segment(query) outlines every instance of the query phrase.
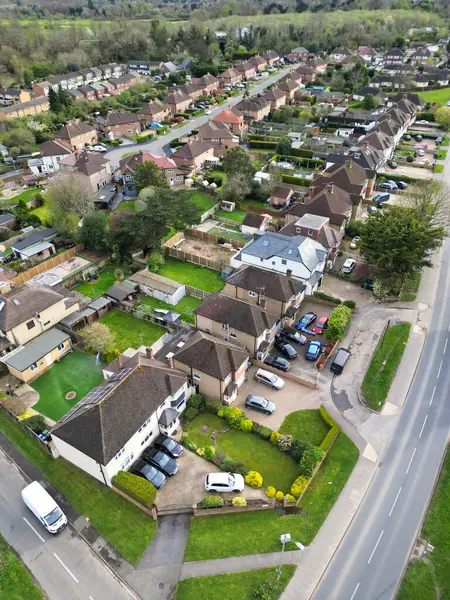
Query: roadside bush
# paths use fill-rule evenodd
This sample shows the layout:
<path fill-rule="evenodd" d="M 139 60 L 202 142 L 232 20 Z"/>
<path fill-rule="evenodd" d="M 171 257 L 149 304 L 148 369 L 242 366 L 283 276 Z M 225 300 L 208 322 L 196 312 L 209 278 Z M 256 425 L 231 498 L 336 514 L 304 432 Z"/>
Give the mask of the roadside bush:
<path fill-rule="evenodd" d="M 263 483 L 263 479 L 261 475 L 257 472 L 255 471 L 250 471 L 246 474 L 245 479 L 245 481 L 249 486 L 254 488 L 257 489 L 261 487 Z"/>
<path fill-rule="evenodd" d="M 310 478 L 313 474 L 315 469 L 322 458 L 323 454 L 321 450 L 314 446 L 310 446 L 312 447 L 305 451 L 301 459 L 299 464 L 299 468 L 300 474 Z"/>
<path fill-rule="evenodd" d="M 187 406 L 188 408 L 192 407 L 200 412 L 204 411 L 206 407 L 206 400 L 204 396 L 200 394 L 193 394 L 189 399 L 187 402 Z"/>
<path fill-rule="evenodd" d="M 341 300 L 335 297 L 319 291 L 315 291 L 317 292 L 314 292 L 314 296 L 325 301 L 327 301 L 336 304 L 341 304 Z"/>
<path fill-rule="evenodd" d="M 276 497 L 275 496 L 276 492 L 276 488 L 272 486 L 268 486 L 265 491 L 266 496 L 270 498 Z"/>
<path fill-rule="evenodd" d="M 243 507 L 247 506 L 247 502 L 245 498 L 241 497 L 236 497 L 232 499 L 232 506 L 239 507 Z"/>
<path fill-rule="evenodd" d="M 220 409 L 221 409 L 223 405 L 221 401 L 216 399 L 207 399 L 206 402 L 206 410 L 214 414 L 217 414 Z"/>
<path fill-rule="evenodd" d="M 309 483 L 311 478 L 302 475 L 298 477 L 297 477 L 291 487 L 291 495 L 296 498 L 298 498 L 305 490 Z"/>
<path fill-rule="evenodd" d="M 196 444 L 192 441 L 189 438 L 187 433 L 183 433 L 181 439 L 181 444 L 191 451 L 196 452 L 197 448 Z"/>
<path fill-rule="evenodd" d="M 270 442 L 275 445 L 279 445 L 278 444 L 280 437 L 280 433 L 277 431 L 272 431 L 270 438 Z"/>
<path fill-rule="evenodd" d="M 223 416 L 227 423 L 232 427 L 236 429 L 241 428 L 241 423 L 245 418 L 245 414 L 240 408 L 236 407 L 228 406 L 223 406 Z"/>
<path fill-rule="evenodd" d="M 291 445 L 290 449 L 288 453 L 297 463 L 300 461 L 305 451 L 311 447 L 310 443 L 305 441 L 293 439 Z"/>
<path fill-rule="evenodd" d="M 330 340 L 335 341 L 343 338 L 351 319 L 351 310 L 347 306 L 339 305 L 333 309 L 330 315 L 328 322 L 328 327 L 326 331 L 326 337 Z"/>
<path fill-rule="evenodd" d="M 209 445 L 204 448 L 204 452 L 203 454 L 204 458 L 208 460 L 212 460 L 215 458 L 216 452 L 216 451 L 214 447 L 215 446 Z"/>
<path fill-rule="evenodd" d="M 281 491 L 277 491 L 275 495 L 275 499 L 280 502 L 284 499 L 284 492 Z"/>
<path fill-rule="evenodd" d="M 25 424 L 34 432 L 38 434 L 42 432 L 47 429 L 45 422 L 44 416 L 40 415 L 34 415 L 22 421 Z"/>
<path fill-rule="evenodd" d="M 364 228 L 364 222 L 360 220 L 350 220 L 347 224 L 345 230 L 346 235 L 350 237 L 360 236 Z"/>
<path fill-rule="evenodd" d="M 280 434 L 280 436 L 278 442 L 278 447 L 284 452 L 288 453 L 291 447 L 292 443 L 292 435 L 284 434 Z"/>
<path fill-rule="evenodd" d="M 273 593 L 276 589 L 276 585 L 275 581 L 268 580 L 258 586 L 253 593 L 253 597 L 257 600 L 273 600 Z"/>
<path fill-rule="evenodd" d="M 156 496 L 156 489 L 152 483 L 141 477 L 126 471 L 119 471 L 112 479 L 113 485 L 124 492 L 137 501 L 146 506 L 151 507 L 154 503 Z"/>
<path fill-rule="evenodd" d="M 322 418 L 330 427 L 335 428 L 333 427 L 339 428 L 339 427 L 335 420 L 333 419 L 324 406 L 320 406 L 319 411 L 320 414 Z"/>
<path fill-rule="evenodd" d="M 223 498 L 219 496 L 209 495 L 204 498 L 200 503 L 202 507 L 209 508 L 219 508 L 224 506 L 224 502 Z"/>
<path fill-rule="evenodd" d="M 285 501 L 288 502 L 295 502 L 296 498 L 292 495 L 290 494 L 286 494 L 284 498 Z"/>
<path fill-rule="evenodd" d="M 253 433 L 258 436 L 265 440 L 269 440 L 273 432 L 270 428 L 254 423 L 253 426 L 252 433 Z"/>
<path fill-rule="evenodd" d="M 406 161 L 409 163 L 413 163 L 414 161 L 414 156 L 412 154 L 408 154 L 406 158 Z"/>
<path fill-rule="evenodd" d="M 352 300 L 345 300 L 342 304 L 347 307 L 351 309 L 355 309 L 356 305 L 356 302 Z"/>
<path fill-rule="evenodd" d="M 190 407 L 186 409 L 184 413 L 185 419 L 189 421 L 193 420 L 199 413 L 199 410 L 193 407 Z"/>
<path fill-rule="evenodd" d="M 336 427 L 332 427 L 327 434 L 324 439 L 321 443 L 319 447 L 320 449 L 323 453 L 327 452 L 331 445 L 334 441 L 340 430 L 340 428 Z"/>
<path fill-rule="evenodd" d="M 243 419 L 240 424 L 240 429 L 244 432 L 251 432 L 251 431 L 253 427 L 253 421 L 249 419 Z"/>

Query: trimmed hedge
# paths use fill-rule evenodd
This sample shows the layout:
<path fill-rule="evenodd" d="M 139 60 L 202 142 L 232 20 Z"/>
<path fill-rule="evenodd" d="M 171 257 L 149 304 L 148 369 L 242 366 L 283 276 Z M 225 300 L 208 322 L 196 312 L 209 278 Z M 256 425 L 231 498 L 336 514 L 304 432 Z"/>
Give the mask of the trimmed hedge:
<path fill-rule="evenodd" d="M 200 503 L 202 507 L 209 508 L 219 508 L 224 506 L 224 502 L 223 498 L 219 496 L 209 495 L 204 498 Z"/>
<path fill-rule="evenodd" d="M 406 183 L 415 183 L 418 181 L 423 181 L 416 178 L 414 178 L 406 176 L 394 174 L 391 174 L 387 175 L 380 175 L 377 180 L 377 184 L 390 179 L 394 181 L 403 181 Z"/>
<path fill-rule="evenodd" d="M 312 477 L 317 466 L 323 457 L 323 453 L 321 449 L 317 447 L 313 446 L 305 451 L 299 464 L 299 468 L 300 474 L 306 477 Z"/>
<path fill-rule="evenodd" d="M 149 135 L 137 136 L 136 135 L 135 140 L 138 144 L 139 143 L 145 142 L 153 138 L 153 134 L 147 134 Z"/>
<path fill-rule="evenodd" d="M 353 310 L 356 306 L 356 302 L 352 300 L 345 300 L 343 303 L 343 305 Z"/>
<path fill-rule="evenodd" d="M 286 174 L 281 174 L 281 178 L 284 184 L 285 183 L 304 187 L 308 187 L 312 184 L 312 180 L 298 177 Z"/>
<path fill-rule="evenodd" d="M 330 340 L 335 341 L 343 338 L 350 323 L 352 311 L 348 307 L 341 304 L 335 307 L 331 312 L 328 322 L 328 327 L 326 331 L 326 337 Z"/>
<path fill-rule="evenodd" d="M 261 425 L 255 422 L 253 425 L 252 433 L 265 440 L 269 440 L 272 434 L 272 430 L 269 428 Z"/>
<path fill-rule="evenodd" d="M 297 157 L 312 158 L 313 156 L 313 151 L 305 149 L 299 148 L 291 148 L 292 157 L 293 156 Z"/>
<path fill-rule="evenodd" d="M 314 291 L 314 296 L 325 301 L 327 301 L 336 304 L 336 305 L 341 304 L 341 300 L 337 298 L 320 291 L 316 291 L 315 293 Z"/>
<path fill-rule="evenodd" d="M 320 445 L 319 447 L 322 452 L 326 453 L 336 438 L 340 430 L 340 426 L 336 422 L 329 414 L 325 408 L 322 405 L 319 409 L 320 414 L 322 418 L 331 428 Z"/>
<path fill-rule="evenodd" d="M 189 421 L 194 419 L 199 413 L 200 411 L 196 408 L 192 407 L 188 407 L 185 411 L 184 414 L 185 418 Z"/>
<path fill-rule="evenodd" d="M 272 142 L 264 141 L 250 140 L 249 145 L 251 150 L 252 148 L 257 149 L 265 149 L 269 150 L 272 149 L 276 149 L 277 145 L 276 141 Z"/>
<path fill-rule="evenodd" d="M 119 471 L 112 479 L 113 485 L 130 496 L 131 497 L 145 506 L 151 507 L 154 503 L 156 496 L 156 489 L 153 484 L 146 480 L 145 478 L 138 476 L 126 471 Z"/>

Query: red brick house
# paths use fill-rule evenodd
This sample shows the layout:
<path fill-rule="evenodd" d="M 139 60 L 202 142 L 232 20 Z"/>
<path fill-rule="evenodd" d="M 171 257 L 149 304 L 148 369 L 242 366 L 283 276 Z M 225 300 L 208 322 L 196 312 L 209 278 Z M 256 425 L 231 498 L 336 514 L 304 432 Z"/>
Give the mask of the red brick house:
<path fill-rule="evenodd" d="M 225 125 L 233 134 L 240 136 L 247 127 L 244 121 L 243 116 L 235 113 L 231 109 L 226 109 L 214 117 L 211 121 L 217 123 L 221 123 Z"/>
<path fill-rule="evenodd" d="M 139 135 L 141 132 L 140 122 L 138 116 L 124 110 L 124 111 L 111 112 L 108 115 L 103 126 L 103 130 L 111 140 L 122 138 L 124 136 L 135 135 Z"/>
<path fill-rule="evenodd" d="M 233 87 L 237 84 L 242 80 L 242 74 L 238 70 L 233 68 L 230 68 L 225 71 L 219 75 L 218 79 L 222 88 L 229 86 L 229 87 Z"/>
<path fill-rule="evenodd" d="M 172 158 L 178 168 L 191 172 L 197 172 L 201 170 L 208 158 L 214 158 L 214 148 L 211 144 L 198 140 L 200 141 L 194 141 L 183 145 L 173 154 Z"/>

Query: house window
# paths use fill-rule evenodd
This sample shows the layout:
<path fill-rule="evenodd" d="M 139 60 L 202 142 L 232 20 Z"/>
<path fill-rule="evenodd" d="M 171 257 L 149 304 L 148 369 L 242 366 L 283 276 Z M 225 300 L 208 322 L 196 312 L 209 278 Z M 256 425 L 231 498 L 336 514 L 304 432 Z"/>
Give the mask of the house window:
<path fill-rule="evenodd" d="M 313 230 L 308 230 L 308 236 L 312 236 L 313 234 Z"/>
<path fill-rule="evenodd" d="M 146 420 L 143 424 L 138 430 L 138 432 L 140 432 L 144 430 L 150 422 L 151 418 L 150 416 L 150 418 Z"/>
<path fill-rule="evenodd" d="M 301 228 L 300 227 L 296 227 L 296 233 L 301 233 Z"/>
<path fill-rule="evenodd" d="M 237 334 L 233 332 L 230 332 L 230 337 L 237 339 L 235 338 L 237 338 Z"/>
<path fill-rule="evenodd" d="M 122 464 L 121 466 L 121 470 L 123 470 L 132 462 L 134 458 L 134 454 L 132 452 L 125 460 Z"/>
<path fill-rule="evenodd" d="M 185 399 L 185 392 L 183 391 L 178 397 L 171 401 L 171 407 L 173 408 L 177 408 L 177 409 L 184 403 Z"/>
<path fill-rule="evenodd" d="M 30 330 L 35 327 L 35 323 L 34 320 L 30 320 L 32 321 L 27 322 L 27 329 Z"/>
<path fill-rule="evenodd" d="M 282 265 L 287 265 L 287 260 L 283 259 L 282 260 Z"/>
<path fill-rule="evenodd" d="M 229 329 L 228 328 L 228 324 L 223 324 L 225 323 L 221 324 L 221 328 L 225 330 Z"/>
<path fill-rule="evenodd" d="M 35 371 L 37 369 L 37 365 L 36 363 L 32 363 L 34 364 L 30 365 L 30 367 L 29 367 L 31 372 Z"/>
<path fill-rule="evenodd" d="M 60 352 L 64 349 L 65 345 L 66 344 L 62 343 L 58 345 L 57 348 Z"/>
<path fill-rule="evenodd" d="M 199 381 L 201 381 L 201 376 L 197 373 L 193 373 L 193 379 Z"/>
<path fill-rule="evenodd" d="M 251 297 L 257 297 L 257 293 L 256 293 L 252 291 L 248 291 L 248 295 Z"/>
<path fill-rule="evenodd" d="M 141 446 L 144 446 L 148 441 L 151 437 L 152 436 L 152 432 L 149 432 L 144 438 L 141 442 Z"/>
<path fill-rule="evenodd" d="M 275 261 L 272 261 L 272 265 L 275 265 Z"/>
<path fill-rule="evenodd" d="M 117 460 L 123 455 L 125 451 L 125 447 L 123 447 L 116 455 L 114 458 L 116 459 L 114 460 Z"/>

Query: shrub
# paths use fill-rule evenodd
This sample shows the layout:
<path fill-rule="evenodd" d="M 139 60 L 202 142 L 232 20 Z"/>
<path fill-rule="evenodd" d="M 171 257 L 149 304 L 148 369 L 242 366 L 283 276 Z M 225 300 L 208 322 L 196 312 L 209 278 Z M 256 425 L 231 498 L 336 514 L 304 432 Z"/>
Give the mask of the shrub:
<path fill-rule="evenodd" d="M 37 414 L 39 415 L 34 415 L 24 420 L 23 423 L 27 425 L 32 431 L 38 434 L 42 432 L 47 429 L 43 415 Z"/>
<path fill-rule="evenodd" d="M 276 497 L 275 496 L 276 492 L 276 488 L 272 486 L 268 486 L 265 491 L 266 496 L 270 498 Z"/>
<path fill-rule="evenodd" d="M 253 421 L 249 419 L 243 419 L 240 424 L 240 427 L 243 432 L 251 432 L 253 427 Z"/>
<path fill-rule="evenodd" d="M 291 151 L 292 156 L 307 158 L 312 158 L 313 156 L 313 151 L 305 149 L 297 148 L 291 148 L 290 153 Z"/>
<path fill-rule="evenodd" d="M 312 180 L 298 177 L 286 174 L 282 174 L 281 177 L 283 183 L 289 183 L 295 185 L 306 187 L 310 186 L 312 182 Z"/>
<path fill-rule="evenodd" d="M 253 426 L 252 433 L 259 436 L 260 437 L 265 440 L 269 440 L 273 432 L 270 428 L 254 423 Z"/>
<path fill-rule="evenodd" d="M 272 431 L 271 435 L 270 436 L 270 442 L 275 445 L 279 445 L 278 444 L 280 437 L 280 433 L 277 431 Z"/>
<path fill-rule="evenodd" d="M 310 443 L 305 441 L 293 439 L 291 445 L 291 447 L 288 453 L 296 462 L 300 461 L 305 451 L 311 447 Z"/>
<path fill-rule="evenodd" d="M 274 142 L 264 141 L 250 140 L 249 145 L 251 150 L 252 148 L 259 149 L 274 149 L 277 147 L 277 143 L 275 140 Z"/>
<path fill-rule="evenodd" d="M 300 496 L 305 490 L 309 483 L 311 478 L 302 475 L 298 477 L 297 477 L 291 487 L 291 495 L 296 498 Z"/>
<path fill-rule="evenodd" d="M 329 426 L 333 428 L 334 427 L 338 428 L 339 427 L 335 420 L 330 416 L 328 412 L 324 406 L 321 406 L 319 409 L 320 414 L 322 418 Z"/>
<path fill-rule="evenodd" d="M 120 471 L 111 479 L 114 486 L 126 493 L 137 501 L 146 506 L 151 507 L 154 503 L 156 496 L 156 489 L 152 483 L 141 477 L 126 471 Z"/>
<path fill-rule="evenodd" d="M 292 495 L 290 494 L 286 494 L 284 498 L 285 501 L 288 502 L 295 502 L 296 498 Z"/>
<path fill-rule="evenodd" d="M 247 506 L 247 502 L 245 498 L 240 497 L 236 497 L 232 499 L 232 506 L 239 507 L 243 507 Z"/>
<path fill-rule="evenodd" d="M 326 331 L 326 337 L 330 340 L 335 341 L 343 338 L 351 319 L 351 310 L 347 306 L 339 305 L 333 309 L 330 315 L 328 322 L 328 327 Z"/>
<path fill-rule="evenodd" d="M 189 421 L 193 420 L 199 413 L 199 410 L 193 407 L 190 407 L 186 409 L 184 413 L 185 419 Z"/>
<path fill-rule="evenodd" d="M 329 431 L 322 442 L 321 443 L 319 447 L 320 449 L 323 453 L 327 452 L 331 445 L 334 441 L 340 430 L 340 428 L 336 427 L 332 427 Z"/>
<path fill-rule="evenodd" d="M 408 154 L 406 158 L 406 161 L 409 163 L 413 163 L 414 161 L 414 156 L 410 154 Z"/>
<path fill-rule="evenodd" d="M 205 409 L 206 405 L 206 400 L 204 396 L 200 394 L 195 394 L 191 396 L 187 402 L 187 407 L 194 407 L 192 408 L 199 410 L 197 411 L 202 411 Z"/>
<path fill-rule="evenodd" d="M 203 454 L 204 458 L 208 460 L 212 460 L 215 458 L 216 452 L 216 451 L 214 447 L 215 446 L 209 445 L 204 448 L 204 452 Z"/>
<path fill-rule="evenodd" d="M 276 583 L 272 581 L 268 580 L 258 586 L 253 593 L 253 597 L 257 600 L 272 600 L 273 596 L 273 593 L 276 588 Z"/>
<path fill-rule="evenodd" d="M 248 471 L 244 464 L 233 460 L 229 456 L 225 456 L 219 466 L 223 471 L 230 472 L 238 473 L 244 476 Z"/>
<path fill-rule="evenodd" d="M 347 224 L 345 230 L 346 235 L 350 236 L 351 237 L 360 236 L 364 228 L 364 222 L 360 220 L 350 220 Z"/>
<path fill-rule="evenodd" d="M 245 481 L 249 486 L 254 488 L 257 489 L 261 487 L 263 482 L 263 478 L 262 477 L 258 472 L 254 471 L 249 471 L 245 477 Z"/>
<path fill-rule="evenodd" d="M 278 447 L 284 452 L 288 453 L 291 447 L 292 443 L 292 435 L 284 434 L 280 434 L 280 436 L 278 442 Z"/>
<path fill-rule="evenodd" d="M 323 454 L 321 449 L 314 446 L 310 446 L 312 447 L 305 451 L 301 459 L 299 464 L 299 468 L 300 474 L 308 477 L 312 476 L 318 464 L 322 458 Z"/>
<path fill-rule="evenodd" d="M 206 410 L 215 414 L 217 414 L 220 409 L 221 409 L 223 405 L 222 402 L 216 399 L 208 399 L 206 402 Z"/>
<path fill-rule="evenodd" d="M 236 429 L 240 428 L 242 420 L 246 419 L 245 418 L 245 414 L 240 408 L 236 407 L 228 406 L 223 406 L 223 416 L 227 423 L 232 427 Z"/>
<path fill-rule="evenodd" d="M 209 508 L 219 508 L 224 506 L 224 502 L 223 498 L 219 496 L 209 495 L 204 498 L 200 503 L 202 507 Z"/>
<path fill-rule="evenodd" d="M 336 304 L 341 304 L 341 300 L 335 297 L 319 291 L 315 291 L 317 292 L 314 292 L 314 296 L 320 299 Z"/>
<path fill-rule="evenodd" d="M 226 243 L 226 241 L 224 237 L 218 237 L 217 242 L 218 245 L 222 245 Z"/>
<path fill-rule="evenodd" d="M 202 447 L 198 447 L 196 450 L 196 454 L 202 457 L 204 457 L 205 450 L 206 449 Z"/>
<path fill-rule="evenodd" d="M 345 306 L 351 309 L 355 309 L 356 305 L 356 302 L 352 300 L 346 300 L 343 302 L 343 306 Z"/>
<path fill-rule="evenodd" d="M 275 498 L 276 500 L 281 502 L 284 498 L 284 492 L 280 491 L 277 491 L 275 495 Z"/>
<path fill-rule="evenodd" d="M 181 439 L 181 444 L 185 446 L 188 450 L 195 452 L 197 450 L 197 446 L 194 442 L 190 440 L 187 433 L 183 433 Z"/>

